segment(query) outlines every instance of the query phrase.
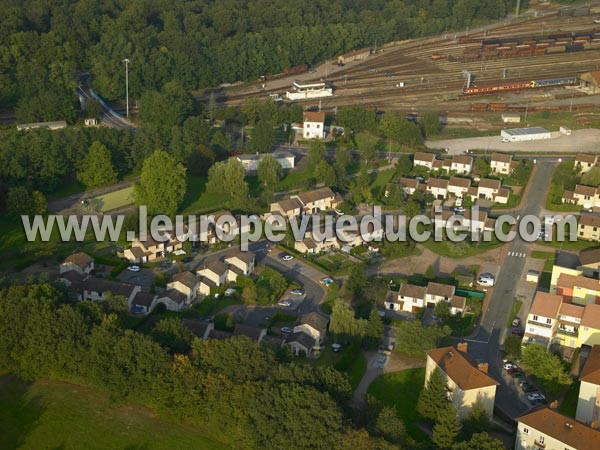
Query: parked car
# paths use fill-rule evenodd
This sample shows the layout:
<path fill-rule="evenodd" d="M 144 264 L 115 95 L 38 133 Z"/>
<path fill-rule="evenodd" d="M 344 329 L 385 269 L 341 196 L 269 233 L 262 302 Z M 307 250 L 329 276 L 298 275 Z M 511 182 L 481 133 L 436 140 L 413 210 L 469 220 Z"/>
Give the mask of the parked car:
<path fill-rule="evenodd" d="M 290 261 L 294 259 L 294 256 L 287 254 L 283 254 L 281 257 L 282 260 L 285 261 Z"/>
<path fill-rule="evenodd" d="M 527 395 L 528 400 L 532 401 L 537 400 L 545 400 L 545 398 L 542 394 L 536 393 L 531 393 Z"/>
<path fill-rule="evenodd" d="M 340 344 L 334 343 L 333 345 L 332 343 L 332 348 L 334 352 L 338 352 L 342 347 L 342 345 Z"/>
<path fill-rule="evenodd" d="M 518 327 L 520 324 L 520 320 L 519 318 L 515 318 L 514 320 L 513 318 L 512 325 L 514 327 Z"/>
<path fill-rule="evenodd" d="M 291 302 L 290 300 L 283 300 L 279 302 L 278 303 L 279 306 L 290 307 L 292 303 Z"/>
<path fill-rule="evenodd" d="M 516 379 L 524 377 L 526 375 L 523 372 L 519 371 L 515 371 L 510 374 L 511 376 L 511 377 Z"/>
<path fill-rule="evenodd" d="M 528 384 L 526 384 L 522 386 L 524 392 L 527 393 L 531 393 L 538 392 L 538 390 L 535 386 Z"/>
<path fill-rule="evenodd" d="M 490 287 L 494 286 L 495 282 L 495 277 L 493 274 L 489 273 L 484 273 L 479 276 L 477 281 L 480 286 L 485 286 Z"/>
<path fill-rule="evenodd" d="M 523 337 L 524 335 L 524 331 L 519 329 L 513 329 L 512 332 L 513 335 Z"/>
<path fill-rule="evenodd" d="M 293 329 L 289 327 L 282 327 L 281 330 L 282 333 L 288 334 L 293 333 Z"/>
<path fill-rule="evenodd" d="M 514 365 L 512 366 L 514 367 L 507 369 L 507 372 L 511 375 L 516 372 L 521 372 L 522 374 L 522 371 L 518 366 Z"/>
<path fill-rule="evenodd" d="M 530 400 L 530 403 L 533 405 L 547 405 L 548 403 L 546 399 L 533 399 L 535 400 Z"/>
<path fill-rule="evenodd" d="M 304 291 L 301 289 L 294 289 L 290 291 L 290 294 L 295 295 L 304 295 Z"/>
<path fill-rule="evenodd" d="M 184 263 L 187 263 L 192 262 L 194 258 L 192 257 L 186 257 L 181 260 L 183 264 Z"/>
<path fill-rule="evenodd" d="M 136 265 L 132 265 L 127 268 L 127 270 L 134 272 L 138 272 L 142 269 L 140 267 Z"/>
<path fill-rule="evenodd" d="M 519 367 L 514 364 L 509 362 L 505 362 L 507 363 L 504 363 L 503 368 L 508 371 L 508 370 L 515 369 L 519 369 L 517 368 Z"/>
<path fill-rule="evenodd" d="M 460 206 L 458 207 L 454 207 L 454 213 L 456 214 L 460 214 L 465 212 L 467 210 L 464 207 Z"/>

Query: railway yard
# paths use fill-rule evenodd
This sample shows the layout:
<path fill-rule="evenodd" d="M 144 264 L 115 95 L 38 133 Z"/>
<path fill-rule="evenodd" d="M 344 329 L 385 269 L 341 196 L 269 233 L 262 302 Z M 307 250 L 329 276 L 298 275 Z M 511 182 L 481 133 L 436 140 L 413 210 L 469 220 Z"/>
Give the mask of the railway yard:
<path fill-rule="evenodd" d="M 342 67 L 330 61 L 303 75 L 265 77 L 264 81 L 227 88 L 222 93 L 227 104 L 238 104 L 250 96 L 266 97 L 277 94 L 283 97 L 295 79 L 299 78 L 306 82 L 324 81 L 334 87 L 334 95 L 326 98 L 305 100 L 301 102 L 306 108 L 319 104 L 324 108 L 352 105 L 362 105 L 379 109 L 413 112 L 436 109 L 458 114 L 473 111 L 496 111 L 549 109 L 578 111 L 589 111 L 599 104 L 600 97 L 582 92 L 575 77 L 600 68 L 600 24 L 594 24 L 595 15 L 573 16 L 560 15 L 558 10 L 546 10 L 529 13 L 529 17 L 490 26 L 467 35 L 451 33 L 385 46 L 364 59 L 351 62 Z M 499 93 L 498 86 L 519 86 Z M 563 78 L 569 81 L 545 83 L 544 82 Z M 509 93 L 515 90 L 520 90 L 518 98 Z M 491 93 L 480 87 L 492 86 Z M 600 1 L 591 7 L 600 7 Z M 469 72 L 470 84 L 466 85 Z"/>

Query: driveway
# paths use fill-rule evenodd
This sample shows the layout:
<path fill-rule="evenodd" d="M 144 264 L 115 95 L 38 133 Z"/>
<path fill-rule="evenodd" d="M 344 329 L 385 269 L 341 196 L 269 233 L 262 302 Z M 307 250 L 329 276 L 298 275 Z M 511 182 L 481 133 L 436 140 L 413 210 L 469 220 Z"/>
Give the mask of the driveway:
<path fill-rule="evenodd" d="M 144 291 L 149 291 L 150 288 L 154 281 L 154 274 L 152 269 L 143 268 L 138 272 L 133 272 L 126 269 L 121 272 L 118 277 L 121 282 L 137 285 L 141 286 Z"/>

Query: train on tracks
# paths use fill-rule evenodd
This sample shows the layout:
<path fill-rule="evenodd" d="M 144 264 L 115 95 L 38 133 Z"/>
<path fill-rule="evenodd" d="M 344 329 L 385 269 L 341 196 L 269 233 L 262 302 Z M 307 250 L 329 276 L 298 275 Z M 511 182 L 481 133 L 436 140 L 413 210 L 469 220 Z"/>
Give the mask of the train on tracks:
<path fill-rule="evenodd" d="M 577 84 L 579 78 L 575 77 L 563 77 L 558 78 L 524 81 L 517 81 L 491 84 L 471 86 L 463 90 L 463 95 L 473 96 L 480 95 L 484 95 L 500 93 L 510 91 L 515 91 L 540 88 L 555 87 L 568 86 Z"/>

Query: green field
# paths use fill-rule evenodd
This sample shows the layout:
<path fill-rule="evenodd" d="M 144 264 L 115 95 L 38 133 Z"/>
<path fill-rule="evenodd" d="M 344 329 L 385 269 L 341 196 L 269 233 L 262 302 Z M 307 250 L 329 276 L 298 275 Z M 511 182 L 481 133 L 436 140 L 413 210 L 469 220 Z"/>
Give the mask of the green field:
<path fill-rule="evenodd" d="M 188 426 L 159 419 L 148 409 L 128 404 L 117 404 L 87 388 L 60 382 L 48 381 L 39 381 L 30 385 L 11 375 L 0 377 L 0 448 L 5 449 L 145 449 L 175 449 L 192 448 L 210 450 L 226 449 L 227 447 L 208 438 L 195 426 Z"/>
<path fill-rule="evenodd" d="M 424 384 L 425 372 L 424 368 L 413 369 L 405 370 L 384 375 L 375 380 L 369 388 L 368 393 L 385 405 L 395 407 L 397 414 L 403 421 L 410 436 L 417 441 L 423 441 L 427 440 L 427 436 L 416 424 L 418 420 L 416 409 L 418 398 Z"/>
<path fill-rule="evenodd" d="M 133 203 L 133 187 L 131 186 L 107 194 L 96 197 L 91 200 L 92 205 L 97 211 L 106 212 L 127 206 Z"/>

